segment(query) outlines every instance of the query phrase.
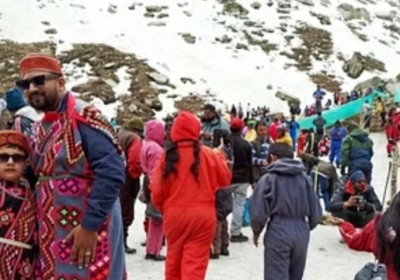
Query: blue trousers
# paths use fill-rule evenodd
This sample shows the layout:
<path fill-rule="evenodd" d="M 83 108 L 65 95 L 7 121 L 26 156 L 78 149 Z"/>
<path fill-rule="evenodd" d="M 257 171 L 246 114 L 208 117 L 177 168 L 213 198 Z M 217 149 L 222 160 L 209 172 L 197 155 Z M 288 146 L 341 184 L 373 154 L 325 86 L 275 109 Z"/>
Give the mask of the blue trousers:
<path fill-rule="evenodd" d="M 296 151 L 297 139 L 297 132 L 291 132 L 290 135 L 292 139 L 293 144 L 292 147 L 293 151 Z"/>
<path fill-rule="evenodd" d="M 329 188 L 330 184 L 329 178 L 319 173 L 317 175 L 317 193 L 318 197 L 323 199 L 326 212 L 328 210 L 329 204 L 331 199 L 330 194 Z M 310 176 L 313 183 L 314 185 L 315 177 L 315 172 L 313 171 L 311 171 Z"/>
<path fill-rule="evenodd" d="M 302 280 L 306 263 L 310 233 L 309 223 L 301 219 L 272 217 L 272 218 L 268 225 L 268 229 L 265 234 L 264 239 L 264 280 Z"/>
<path fill-rule="evenodd" d="M 336 164 L 339 165 L 341 161 L 341 140 L 340 142 L 333 140 L 331 141 L 331 145 L 329 157 L 330 162 L 333 163 L 334 160 Z"/>

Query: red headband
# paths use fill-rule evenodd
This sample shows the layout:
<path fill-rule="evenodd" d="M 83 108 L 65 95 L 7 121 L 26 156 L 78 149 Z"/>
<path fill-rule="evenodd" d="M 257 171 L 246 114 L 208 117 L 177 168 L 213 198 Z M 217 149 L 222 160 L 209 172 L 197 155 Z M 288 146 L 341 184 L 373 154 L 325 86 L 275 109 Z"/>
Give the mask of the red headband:
<path fill-rule="evenodd" d="M 22 133 L 11 130 L 4 130 L 0 131 L 0 146 L 10 145 L 14 145 L 19 147 L 23 150 L 24 150 L 28 155 L 30 150 L 29 145 L 28 138 L 23 134 Z"/>
<path fill-rule="evenodd" d="M 26 73 L 33 71 L 46 71 L 51 72 L 57 74 L 62 74 L 62 71 L 60 63 L 55 57 L 43 54 L 29 54 L 21 60 L 19 65 L 21 73 L 23 77 Z"/>

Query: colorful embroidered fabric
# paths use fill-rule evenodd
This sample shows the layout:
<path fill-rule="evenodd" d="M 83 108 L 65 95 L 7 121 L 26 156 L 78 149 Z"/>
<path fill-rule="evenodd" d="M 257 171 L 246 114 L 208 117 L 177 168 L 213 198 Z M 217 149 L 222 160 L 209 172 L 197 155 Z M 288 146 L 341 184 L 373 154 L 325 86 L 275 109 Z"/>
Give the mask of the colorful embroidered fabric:
<path fill-rule="evenodd" d="M 94 180 L 94 175 L 84 154 L 77 122 L 82 122 L 101 131 L 112 140 L 122 157 L 122 153 L 115 131 L 106 119 L 101 115 L 100 111 L 75 98 L 70 93 L 67 102 L 67 111 L 60 113 L 47 113 L 41 122 L 36 124 L 34 129 L 32 165 L 36 174 L 40 174 L 36 190 L 38 207 L 39 237 L 39 258 L 35 272 L 36 280 L 64 280 L 68 279 L 81 280 L 121 280 L 112 278 L 117 268 L 120 273 L 125 270 L 124 259 L 118 259 L 114 251 L 122 241 L 121 228 L 115 229 L 114 220 L 110 218 L 104 223 L 98 232 L 98 242 L 96 250 L 95 261 L 87 268 L 79 269 L 76 263 L 70 265 L 70 258 L 72 243 L 64 245 L 63 240 L 72 229 L 79 225 L 87 206 L 87 200 L 91 192 L 91 188 Z M 120 207 L 117 203 L 114 211 L 120 211 Z"/>
<path fill-rule="evenodd" d="M 11 184 L 4 181 L 0 181 L 0 237 L 10 240 L 16 241 L 30 245 L 33 247 L 36 245 L 37 230 L 36 225 L 36 211 L 35 199 L 27 181 L 23 181 L 19 184 Z M 27 249 L 6 244 L 0 242 L 0 279 L 27 280 L 33 279 L 34 263 L 34 249 Z"/>

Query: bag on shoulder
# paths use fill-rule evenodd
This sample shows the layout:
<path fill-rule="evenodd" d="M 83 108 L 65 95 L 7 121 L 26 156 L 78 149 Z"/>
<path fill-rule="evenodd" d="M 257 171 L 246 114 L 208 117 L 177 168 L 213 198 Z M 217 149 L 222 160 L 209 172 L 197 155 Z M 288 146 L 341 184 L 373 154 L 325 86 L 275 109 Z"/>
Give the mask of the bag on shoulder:
<path fill-rule="evenodd" d="M 150 201 L 150 204 L 149 202 L 145 211 L 145 216 L 148 218 L 154 219 L 158 221 L 162 221 L 163 219 L 162 215 Z"/>
<path fill-rule="evenodd" d="M 355 280 L 388 280 L 387 275 L 386 266 L 382 264 L 369 262 L 357 273 L 354 279 Z"/>

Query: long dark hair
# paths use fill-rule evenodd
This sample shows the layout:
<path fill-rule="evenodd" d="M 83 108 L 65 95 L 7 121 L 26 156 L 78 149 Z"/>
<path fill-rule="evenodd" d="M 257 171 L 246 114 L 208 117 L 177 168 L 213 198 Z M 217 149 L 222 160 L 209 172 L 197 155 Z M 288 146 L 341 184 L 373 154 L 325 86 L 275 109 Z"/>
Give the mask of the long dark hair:
<path fill-rule="evenodd" d="M 169 145 L 169 146 L 166 151 L 165 159 L 166 163 L 163 170 L 163 175 L 162 173 L 163 180 L 165 180 L 172 174 L 177 175 L 178 171 L 175 165 L 179 162 L 180 156 L 177 149 L 178 148 L 177 143 L 173 142 Z M 199 170 L 200 158 L 199 153 L 200 155 L 200 146 L 199 141 L 193 141 L 193 147 L 194 161 L 191 166 L 190 169 L 191 172 L 196 179 L 197 182 L 198 180 Z"/>
<path fill-rule="evenodd" d="M 378 259 L 382 262 L 389 259 L 387 257 L 391 257 L 392 264 L 396 275 L 400 278 L 400 217 L 400 194 L 398 193 L 394 198 L 390 206 L 382 216 L 378 222 L 376 226 L 376 230 L 378 254 Z M 389 239 L 388 234 L 391 227 L 396 233 L 396 236 L 392 242 Z"/>

